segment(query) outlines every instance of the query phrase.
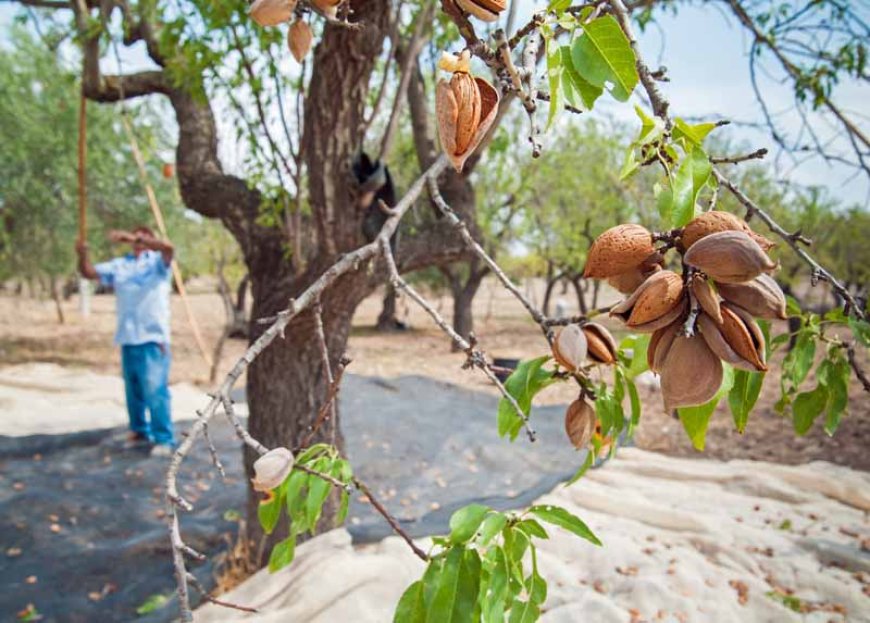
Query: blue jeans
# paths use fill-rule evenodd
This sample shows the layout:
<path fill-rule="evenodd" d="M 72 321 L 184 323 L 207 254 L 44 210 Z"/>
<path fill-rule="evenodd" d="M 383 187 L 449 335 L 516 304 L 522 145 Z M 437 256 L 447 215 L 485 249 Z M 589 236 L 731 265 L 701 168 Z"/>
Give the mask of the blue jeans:
<path fill-rule="evenodd" d="M 125 345 L 121 347 L 122 368 L 125 384 L 126 400 L 131 430 L 150 439 L 156 444 L 174 445 L 174 437 L 168 381 L 171 356 L 167 345 L 150 342 L 137 345 Z M 146 407 L 150 414 L 150 424 L 145 415 Z"/>

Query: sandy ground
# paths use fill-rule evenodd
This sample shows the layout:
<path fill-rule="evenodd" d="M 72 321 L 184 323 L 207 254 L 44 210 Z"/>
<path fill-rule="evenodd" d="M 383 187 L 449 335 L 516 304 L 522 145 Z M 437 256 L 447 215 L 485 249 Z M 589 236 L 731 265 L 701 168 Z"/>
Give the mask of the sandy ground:
<path fill-rule="evenodd" d="M 870 476 L 822 462 L 795 468 L 756 462 L 676 459 L 629 448 L 613 463 L 591 473 L 571 488 L 559 488 L 537 501 L 542 504 L 557 504 L 582 517 L 605 542 L 601 549 L 549 525 L 549 540 L 539 541 L 538 568 L 549 585 L 541 623 L 634 623 L 675 622 L 683 623 L 870 622 L 870 560 L 860 541 L 869 535 L 865 512 L 870 509 Z M 273 576 L 263 570 L 223 597 L 230 602 L 258 608 L 262 613 L 253 616 L 210 605 L 198 609 L 195 619 L 201 623 L 236 622 L 277 623 L 282 621 L 380 623 L 388 621 L 403 590 L 422 575 L 423 565 L 396 536 L 367 547 L 353 549 L 347 532 L 336 529 L 300 546 L 293 564 Z M 792 610 L 781 602 L 788 595 Z"/>
<path fill-rule="evenodd" d="M 818 425 L 806 437 L 796 438 L 789 422 L 774 412 L 771 405 L 778 399 L 777 359 L 745 435 L 735 433 L 726 407 L 719 410 L 711 422 L 705 456 L 719 458 L 744 458 L 796 463 L 819 459 L 870 470 L 870 455 L 865 450 L 870 440 L 870 398 L 852 382 L 849 412 L 835 438 L 827 437 Z M 118 374 L 119 357 L 111 342 L 114 329 L 114 302 L 111 296 L 94 296 L 91 317 L 81 318 L 75 297 L 65 304 L 66 325 L 58 325 L 53 302 L 0 295 L 0 363 L 53 362 L 67 366 L 84 367 L 97 373 Z M 496 391 L 478 372 L 461 370 L 464 355 L 451 353 L 448 340 L 419 309 L 401 300 L 398 315 L 410 325 L 411 331 L 382 334 L 371 329 L 380 310 L 380 293 L 368 298 L 356 312 L 348 350 L 353 360 L 350 371 L 360 375 L 390 377 L 419 374 L 492 394 Z M 484 282 L 474 306 L 481 347 L 493 356 L 524 358 L 538 356 L 546 352 L 539 330 L 525 315 L 518 302 L 492 280 Z M 681 456 L 697 456 L 679 423 L 664 412 L 654 383 L 640 388 L 645 410 L 635 441 L 640 447 Z M 172 298 L 173 383 L 187 383 L 208 389 L 208 371 L 199 354 L 184 315 L 179 297 Z M 216 294 L 200 293 L 189 297 L 208 344 L 215 344 L 223 323 L 222 307 Z M 570 384 L 558 384 L 541 394 L 535 404 L 565 404 L 575 397 Z M 228 341 L 220 367 L 220 379 L 245 349 L 243 341 Z M 541 301 L 542 291 L 540 281 L 523 285 L 534 301 Z M 452 307 L 450 297 L 430 297 L 448 318 Z M 570 292 L 562 297 L 570 309 L 574 299 Z M 618 335 L 618 324 L 610 325 Z"/>

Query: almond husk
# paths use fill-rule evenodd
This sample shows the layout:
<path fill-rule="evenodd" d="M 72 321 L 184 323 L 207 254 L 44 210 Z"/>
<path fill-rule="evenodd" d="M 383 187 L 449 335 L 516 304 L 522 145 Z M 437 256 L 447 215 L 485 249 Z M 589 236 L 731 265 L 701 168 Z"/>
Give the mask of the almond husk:
<path fill-rule="evenodd" d="M 568 372 L 575 373 L 581 368 L 587 356 L 588 346 L 586 335 L 579 325 L 571 324 L 559 329 L 555 335 L 551 348 L 553 356 L 557 363 Z"/>
<path fill-rule="evenodd" d="M 698 317 L 697 323 L 701 335 L 715 355 L 723 361 L 739 369 L 755 372 L 757 369 L 751 362 L 735 352 L 723 334 L 721 326 L 705 313 L 701 313 Z"/>
<path fill-rule="evenodd" d="M 590 249 L 583 276 L 587 278 L 596 278 L 601 279 L 615 276 L 640 266 L 655 252 L 652 235 L 646 228 L 636 224 L 622 224 L 607 230 L 597 237 Z"/>
<path fill-rule="evenodd" d="M 756 318 L 771 319 L 787 319 L 785 294 L 772 276 L 765 274 L 761 274 L 753 280 L 740 284 L 717 283 L 717 287 L 722 298 L 744 309 Z"/>
<path fill-rule="evenodd" d="M 652 334 L 647 351 L 647 361 L 649 369 L 654 372 L 659 372 L 662 364 L 674 340 L 680 331 L 682 323 L 682 319 L 678 319 L 667 326 L 659 329 Z"/>
<path fill-rule="evenodd" d="M 620 316 L 628 326 L 634 329 L 646 326 L 655 321 L 671 316 L 676 309 L 684 302 L 683 291 L 684 287 L 682 278 L 672 271 L 661 271 L 652 275 L 641 284 L 629 298 L 611 309 L 610 315 Z M 671 324 L 672 319 L 662 325 Z M 653 330 L 661 327 L 657 326 Z"/>
<path fill-rule="evenodd" d="M 679 407 L 701 405 L 712 399 L 720 388 L 723 377 L 722 363 L 709 347 L 703 337 L 697 335 L 690 337 L 676 335 L 661 365 L 661 386 L 665 408 L 669 412 Z"/>
<path fill-rule="evenodd" d="M 311 0 L 311 3 L 322 13 L 328 17 L 334 19 L 337 17 L 337 10 L 343 0 Z"/>
<path fill-rule="evenodd" d="M 677 245 L 679 250 L 684 251 L 692 246 L 695 242 L 708 235 L 725 231 L 741 231 L 748 234 L 764 251 L 768 251 L 777 244 L 752 231 L 748 224 L 742 219 L 730 213 L 721 211 L 709 211 L 700 215 L 688 223 L 684 228 Z"/>
<path fill-rule="evenodd" d="M 251 6 L 249 10 L 249 14 L 254 21 L 261 26 L 266 27 L 274 26 L 289 21 L 292 17 L 296 4 L 296 0 L 256 0 Z"/>
<path fill-rule="evenodd" d="M 741 283 L 749 281 L 761 274 L 775 270 L 778 266 L 747 233 L 739 231 L 724 231 L 703 237 L 692 245 L 682 257 L 684 262 L 702 271 L 717 282 L 726 283 Z"/>
<path fill-rule="evenodd" d="M 464 11 L 485 22 L 493 22 L 497 20 L 499 11 L 503 10 L 503 7 L 497 11 L 489 8 L 482 3 L 478 4 L 472 0 L 455 0 L 455 3 Z"/>
<path fill-rule="evenodd" d="M 697 274 L 692 277 L 691 284 L 692 292 L 702 310 L 715 320 L 716 322 L 721 324 L 722 320 L 719 297 L 707 279 Z"/>
<path fill-rule="evenodd" d="M 465 162 L 478 146 L 495 119 L 499 98 L 498 92 L 485 80 L 463 72 L 455 72 L 450 81 L 440 80 L 436 88 L 436 114 L 440 140 L 444 151 L 457 171 L 461 172 Z"/>
<path fill-rule="evenodd" d="M 565 428 L 566 434 L 574 447 L 578 449 L 586 448 L 590 442 L 596 429 L 597 420 L 595 410 L 589 403 L 582 399 L 579 399 L 570 404 L 565 415 Z"/>
<path fill-rule="evenodd" d="M 725 302 L 722 307 L 732 312 L 741 320 L 749 335 L 752 343 L 753 351 L 748 351 L 750 355 L 755 355 L 750 359 L 759 371 L 765 371 L 768 369 L 766 365 L 765 339 L 762 330 L 750 313 L 738 306 Z"/>
<path fill-rule="evenodd" d="M 288 31 L 288 46 L 293 56 L 297 62 L 301 63 L 309 51 L 313 40 L 313 34 L 309 25 L 304 20 L 298 19 L 293 22 Z"/>
<path fill-rule="evenodd" d="M 616 362 L 617 354 L 617 345 L 611 333 L 601 324 L 593 322 L 588 322 L 581 327 L 587 340 L 587 356 L 590 360 L 607 365 L 611 365 Z"/>

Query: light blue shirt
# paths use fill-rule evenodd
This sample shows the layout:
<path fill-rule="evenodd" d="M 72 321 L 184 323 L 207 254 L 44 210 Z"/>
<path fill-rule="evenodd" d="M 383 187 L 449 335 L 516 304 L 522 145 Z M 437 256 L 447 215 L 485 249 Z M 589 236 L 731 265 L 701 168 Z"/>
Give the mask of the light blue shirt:
<path fill-rule="evenodd" d="M 135 345 L 153 342 L 169 345 L 170 339 L 169 317 L 170 269 L 159 252 L 147 250 L 135 257 L 132 253 L 94 266 L 102 285 L 113 287 L 116 295 L 117 330 L 115 336 L 115 343 L 121 345 Z"/>

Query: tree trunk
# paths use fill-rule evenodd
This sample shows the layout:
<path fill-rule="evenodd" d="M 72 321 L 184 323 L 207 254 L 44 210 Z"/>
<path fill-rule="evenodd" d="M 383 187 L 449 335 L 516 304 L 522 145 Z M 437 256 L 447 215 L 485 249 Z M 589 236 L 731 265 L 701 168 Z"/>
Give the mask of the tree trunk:
<path fill-rule="evenodd" d="M 57 282 L 57 279 L 55 275 L 50 275 L 50 293 L 55 305 L 59 324 L 65 324 L 65 318 L 62 306 L 61 298 Z"/>
<path fill-rule="evenodd" d="M 400 324 L 396 316 L 398 295 L 395 289 L 391 284 L 387 284 L 382 303 L 382 308 L 377 320 L 376 329 L 383 332 L 393 331 L 399 328 Z"/>

